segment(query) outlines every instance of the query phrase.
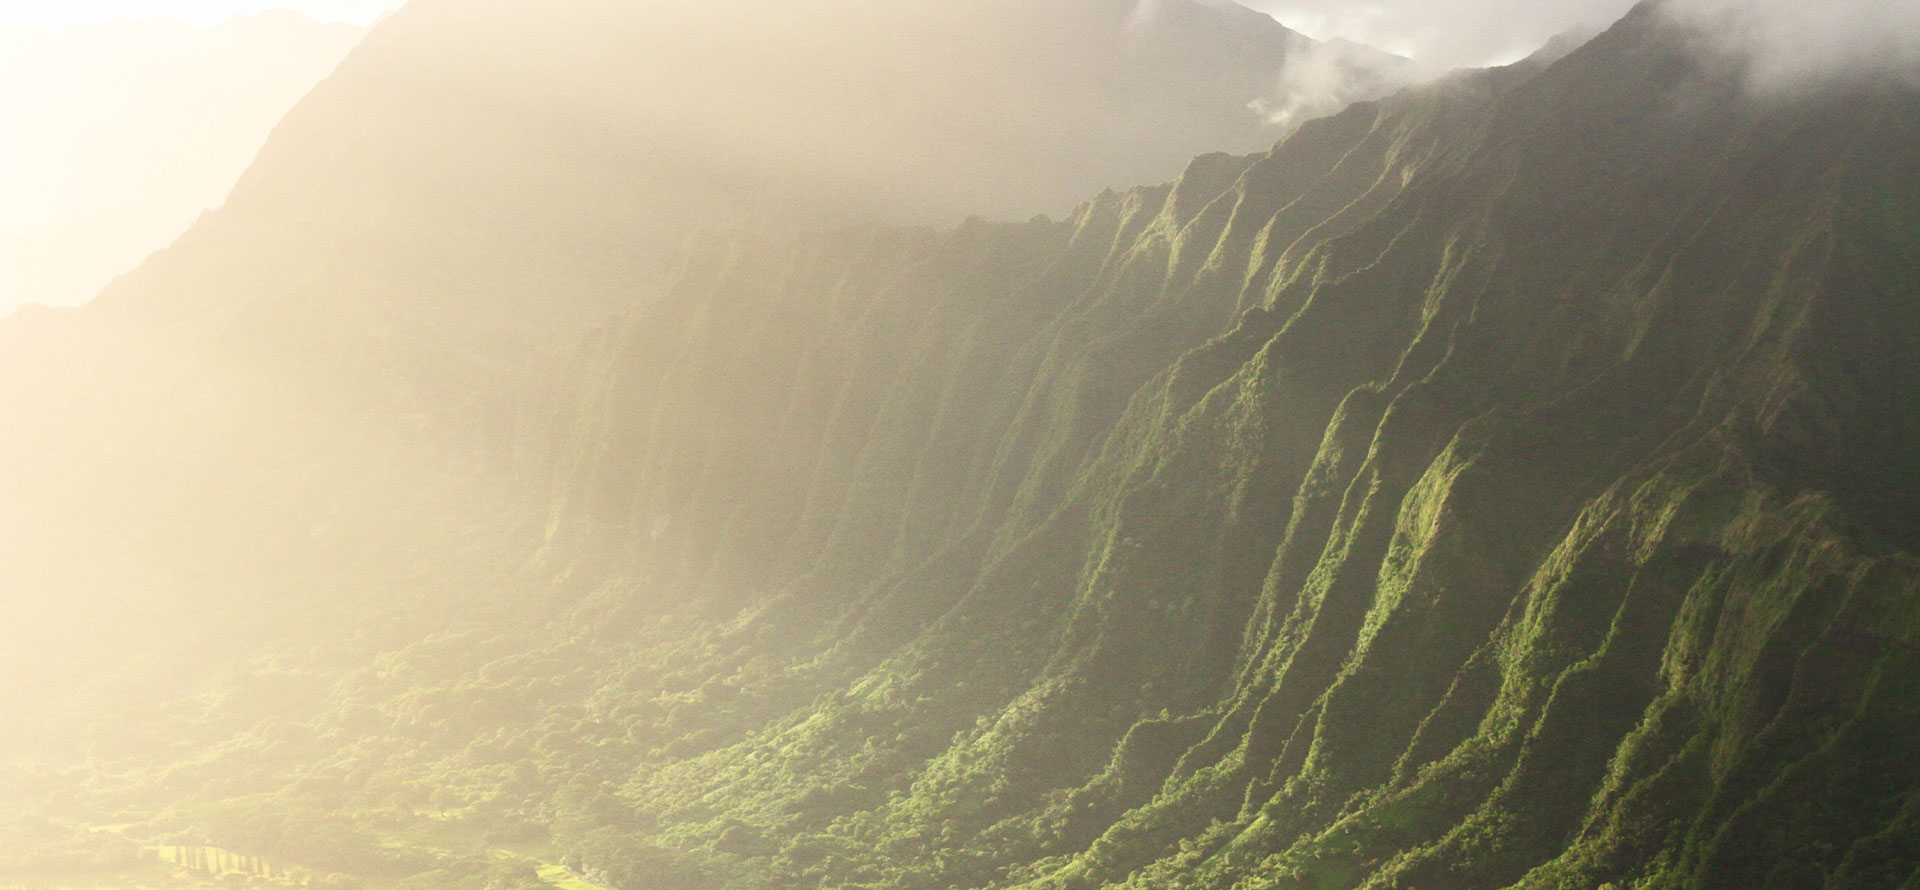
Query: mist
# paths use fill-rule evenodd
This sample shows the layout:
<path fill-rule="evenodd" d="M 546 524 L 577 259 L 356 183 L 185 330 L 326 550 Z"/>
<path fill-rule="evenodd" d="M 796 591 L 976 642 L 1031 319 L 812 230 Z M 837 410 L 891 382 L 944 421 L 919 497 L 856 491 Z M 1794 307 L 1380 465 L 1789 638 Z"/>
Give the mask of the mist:
<path fill-rule="evenodd" d="M 0 609 L 0 625 L 25 641 L 0 648 L 46 674 L 98 661 L 144 636 L 149 652 L 174 628 L 179 651 L 195 652 L 208 625 L 178 616 L 228 610 L 262 589 L 306 609 L 398 585 L 393 562 L 369 560 L 336 572 L 336 553 L 382 550 L 381 539 L 426 539 L 474 514 L 520 515 L 527 489 L 554 472 L 531 429 L 549 421 L 533 406 L 574 400 L 558 371 L 608 321 L 661 298 L 702 231 L 749 231 L 771 240 L 855 225 L 953 226 L 969 219 L 1067 218 L 1104 192 L 1169 181 L 1206 153 L 1264 153 L 1310 110 L 1331 110 L 1370 69 L 1400 61 L 1353 45 L 1324 48 L 1233 3 L 1005 0 L 901 5 L 891 0 L 827 0 L 772 7 L 744 0 L 414 2 L 386 19 L 314 89 L 235 72 L 191 82 L 223 56 L 204 50 L 199 66 L 147 64 L 224 34 L 144 21 L 45 34 L 13 57 L 24 138 L 1 155 L 21 233 L 4 240 L 13 297 L 85 308 L 16 311 L 0 333 Z M 303 61 L 265 34 L 248 59 Z M 108 60 L 63 48 L 97 33 L 116 53 Z M 245 111 L 257 129 L 226 142 L 222 115 Z M 470 569 L 440 569 L 433 584 L 473 578 Z M 160 380 L 192 390 L 192 397 L 159 394 Z M 149 336 L 152 318 L 169 318 L 166 336 Z M 155 222 L 109 228 L 123 216 Z"/>
<path fill-rule="evenodd" d="M 1261 0 L 1252 5 L 1275 16 L 1281 22 L 1319 39 L 1341 37 L 1404 56 L 1430 69 L 1506 64 L 1529 54 L 1562 32 L 1595 30 L 1613 22 L 1633 6 L 1633 0 L 1469 0 L 1465 2 L 1438 2 L 1434 0 L 1390 0 L 1361 4 L 1324 0 Z"/>
<path fill-rule="evenodd" d="M 170 216 L 168 226 L 0 230 L 8 274 L 60 266 L 72 280 L 0 320 L 0 890 L 1138 890 L 1896 887 L 1920 878 L 1920 489 L 1920 90 L 1805 90 L 1838 79 L 1905 79 L 1914 57 L 1908 6 L 1778 7 L 1686 0 L 1626 12 L 1627 0 L 1272 1 L 1268 13 L 1222 0 L 411 0 L 303 86 L 226 70 L 203 84 L 143 70 L 186 26 L 119 26 L 111 51 L 14 53 L 4 86 L 37 102 L 0 146 L 7 214 Z M 225 105 L 254 109 L 254 136 L 226 138 Z M 250 62 L 300 61 L 268 40 Z M 1740 99 L 1739 72 L 1779 102 Z"/>
<path fill-rule="evenodd" d="M 1379 98 L 1426 79 L 1437 73 L 1412 61 L 1388 55 L 1368 46 L 1337 38 L 1307 46 L 1289 56 L 1275 78 L 1275 94 L 1257 99 L 1248 106 L 1268 122 L 1284 131 L 1313 118 L 1331 114 L 1352 103 Z"/>
<path fill-rule="evenodd" d="M 284 11 L 235 17 L 209 30 L 164 18 L 56 28 L 0 27 L 0 162 L 0 316 L 30 301 L 62 306 L 82 303 L 185 230 L 200 213 L 219 205 L 282 115 L 358 43 L 363 30 L 350 24 L 325 24 Z"/>
<path fill-rule="evenodd" d="M 1764 0 L 1668 0 L 1661 9 L 1672 19 L 1695 28 L 1709 44 L 1745 62 L 1748 87 L 1762 93 L 1790 93 L 1860 81 L 1893 79 L 1907 84 L 1920 83 L 1920 3 L 1913 0 L 1827 0 L 1823 2 Z"/>
<path fill-rule="evenodd" d="M 1920 4 L 1910 0 L 1877 3 L 1872 0 L 1658 0 L 1653 4 L 1672 19 L 1695 28 L 1722 51 L 1749 60 L 1749 83 L 1762 92 L 1801 88 L 1861 77 L 1896 77 L 1910 83 L 1920 76 Z M 1251 4 L 1315 38 L 1343 37 L 1406 56 L 1431 69 L 1508 63 L 1524 56 L 1559 34 L 1604 29 L 1635 5 L 1633 0 L 1469 0 L 1465 2 L 1398 0 L 1353 4 L 1323 0 L 1265 0 Z"/>

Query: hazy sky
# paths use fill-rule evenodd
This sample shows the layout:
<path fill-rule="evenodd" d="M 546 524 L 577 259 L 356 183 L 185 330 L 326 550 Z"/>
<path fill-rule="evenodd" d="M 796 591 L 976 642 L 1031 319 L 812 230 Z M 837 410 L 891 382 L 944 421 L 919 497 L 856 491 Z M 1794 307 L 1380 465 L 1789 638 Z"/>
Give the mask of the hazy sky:
<path fill-rule="evenodd" d="M 1445 66 L 1506 62 L 1528 53 L 1556 33 L 1581 25 L 1599 26 L 1618 18 L 1634 0 L 1333 0 L 1247 0 L 1247 4 L 1276 15 L 1283 23 L 1316 37 L 1343 37 L 1411 56 L 1432 65 Z M 230 15 L 280 6 L 293 7 L 321 20 L 350 21 L 364 25 L 402 0 L 63 0 L 0 0 L 0 25 L 60 26 L 119 17 L 170 16 L 204 26 L 214 25 Z"/>
<path fill-rule="evenodd" d="M 1557 34 L 1581 27 L 1601 28 L 1622 17 L 1634 4 L 1634 0 L 1246 0 L 1246 4 L 1266 12 L 1294 29 L 1320 39 L 1342 37 L 1411 57 L 1430 66 L 1447 67 L 1508 63 L 1529 54 Z"/>
<path fill-rule="evenodd" d="M 272 8 L 293 8 L 321 21 L 347 21 L 365 25 L 385 11 L 401 6 L 401 0 L 304 0 L 297 2 L 282 0 L 0 0 L 0 24 L 36 27 L 54 27 L 97 22 L 115 18 L 171 17 L 209 28 L 235 14 L 256 12 Z"/>
<path fill-rule="evenodd" d="M 1505 63 L 1526 55 L 1556 34 L 1572 29 L 1602 27 L 1621 17 L 1635 0 L 1242 0 L 1294 28 L 1317 38 L 1343 37 L 1408 56 L 1435 67 Z M 351 21 L 364 25 L 403 0 L 56 0 L 0 0 L 0 25 L 58 26 L 120 17 L 171 16 L 207 27 L 231 15 L 280 6 L 293 7 L 324 21 Z M 1847 42 L 1831 33 L 1835 19 L 1861 19 L 1852 12 L 1865 11 L 1863 31 L 1882 33 L 1888 25 L 1911 29 L 1920 0 L 1840 0 L 1839 4 L 1769 0 L 1740 4 L 1762 9 L 1777 19 L 1789 19 L 1795 9 L 1812 15 L 1817 25 L 1812 39 L 1831 44 Z M 1680 0 L 1680 6 L 1729 6 L 1731 0 Z M 1788 21 L 1776 31 L 1782 34 L 1805 34 L 1801 21 Z M 1911 41 L 1901 40 L 1900 52 L 1911 51 Z"/>
<path fill-rule="evenodd" d="M 204 210 L 219 205 L 280 118 L 358 42 L 364 30 L 351 22 L 322 24 L 291 14 L 233 19 L 229 26 L 199 29 L 148 16 L 123 26 L 43 28 L 0 25 L 0 212 L 0 317 L 26 302 L 73 305 L 95 296 L 102 286 L 172 240 Z M 7 0 L 6 11 L 77 14 L 102 4 L 45 2 L 33 5 Z M 229 13 L 241 0 L 225 0 Z"/>
<path fill-rule="evenodd" d="M 1344 37 L 1410 56 L 1431 65 L 1446 66 L 1503 63 L 1524 55 L 1556 34 L 1574 27 L 1606 25 L 1630 8 L 1632 0 L 1292 0 L 1245 0 L 1246 4 L 1272 14 L 1286 24 L 1317 38 Z M 324 21 L 351 21 L 364 25 L 402 0 L 58 0 L 0 0 L 0 25 L 60 26 L 119 17 L 170 16 L 204 26 L 214 25 L 230 15 L 280 6 L 292 7 Z"/>

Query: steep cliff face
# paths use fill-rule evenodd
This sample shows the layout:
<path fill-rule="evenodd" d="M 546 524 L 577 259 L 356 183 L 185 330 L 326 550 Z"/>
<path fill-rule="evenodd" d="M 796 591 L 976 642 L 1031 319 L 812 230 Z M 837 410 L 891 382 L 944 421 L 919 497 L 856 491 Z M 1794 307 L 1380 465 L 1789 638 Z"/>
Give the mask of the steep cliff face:
<path fill-rule="evenodd" d="M 551 844 L 554 858 L 625 890 L 705 887 L 1891 888 L 1920 882 L 1920 566 L 1914 559 L 1919 254 L 1920 96 L 1873 83 L 1786 100 L 1744 94 L 1736 68 L 1645 7 L 1571 55 L 1455 77 L 1307 124 L 1262 156 L 1205 155 L 1171 184 L 1103 194 L 1066 218 L 943 230 L 850 229 L 786 242 L 716 234 L 692 242 L 667 293 L 596 336 L 549 392 L 539 520 L 487 500 L 478 531 L 401 534 L 409 552 L 441 553 L 473 590 L 432 593 L 449 613 L 433 634 L 393 628 L 278 658 L 156 720 L 194 753 L 88 783 L 87 807 L 343 871 L 353 844 L 287 814 L 320 812 L 447 845 L 451 833 Z M 369 872 L 417 869 L 369 829 L 360 839 Z M 396 491 L 413 465 L 390 463 Z"/>
<path fill-rule="evenodd" d="M 692 850 L 782 885 L 1329 887 L 1891 887 L 1914 879 L 1917 833 L 1916 564 L 1910 554 L 1915 472 L 1914 271 L 1915 95 L 1869 85 L 1816 101 L 1760 100 L 1656 13 L 1643 9 L 1567 59 L 1466 76 L 1309 124 L 1264 157 L 1204 157 L 1172 186 L 1103 196 L 1065 222 L 816 238 L 789 249 L 724 239 L 692 252 L 676 289 L 613 342 L 563 515 L 591 517 L 570 535 L 658 584 L 722 609 L 775 593 L 728 637 L 763 656 L 727 681 L 770 713 L 796 674 L 829 691 L 731 742 L 715 737 L 638 770 L 624 798 Z"/>

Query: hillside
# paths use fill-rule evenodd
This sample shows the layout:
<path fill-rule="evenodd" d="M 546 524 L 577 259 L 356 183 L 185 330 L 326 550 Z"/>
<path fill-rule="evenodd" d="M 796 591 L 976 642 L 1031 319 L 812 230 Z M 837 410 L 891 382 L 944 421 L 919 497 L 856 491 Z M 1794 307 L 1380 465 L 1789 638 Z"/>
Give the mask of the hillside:
<path fill-rule="evenodd" d="M 615 888 L 1594 888 L 1907 888 L 1920 882 L 1920 574 L 1913 518 L 1920 493 L 1920 302 L 1920 93 L 1871 81 L 1783 99 L 1745 93 L 1739 67 L 1646 6 L 1571 54 L 1455 76 L 1307 123 L 1263 154 L 1199 156 L 1171 183 L 1102 193 L 1064 219 L 927 228 L 852 227 L 790 238 L 711 233 L 688 242 L 668 289 L 537 373 L 541 411 L 523 414 L 517 500 L 463 513 L 467 529 L 382 531 L 444 561 L 412 575 L 437 606 L 421 624 L 366 620 L 349 640 L 312 636 L 161 697 L 140 722 L 67 710 L 87 761 L 0 773 L 0 792 L 70 819 L 235 849 L 411 887 L 509 885 L 475 877 L 494 849 L 520 850 Z M 383 466 L 388 491 L 410 492 L 407 467 Z"/>
<path fill-rule="evenodd" d="M 1191 155 L 1216 145 L 1261 148 L 1283 130 L 1247 107 L 1270 90 L 1289 55 L 1317 45 L 1244 8 L 1169 1 L 1142 17 L 1131 0 L 906 3 L 829 0 L 780 5 L 652 0 L 647 3 L 422 1 L 389 17 L 281 122 L 226 203 L 81 310 L 31 309 L 0 324 L 0 583 L 23 592 L 6 604 L 30 654 L 13 670 L 58 676 L 122 650 L 118 635 L 189 635 L 166 648 L 202 651 L 219 639 L 271 638 L 345 602 L 410 600 L 437 614 L 440 592 L 396 593 L 423 584 L 442 592 L 497 578 L 501 565 L 444 567 L 473 529 L 543 521 L 547 427 L 582 337 L 656 294 L 680 242 L 704 226 L 748 226 L 776 234 L 804 224 L 957 221 L 962 213 L 1065 212 L 1086 193 L 1175 174 Z M 265 603 L 236 634 L 222 623 L 238 604 Z"/>
<path fill-rule="evenodd" d="M 1057 227 L 969 229 L 925 243 L 865 237 L 771 253 L 736 243 L 697 254 L 684 295 L 634 322 L 596 407 L 605 417 L 574 488 L 611 546 L 624 543 L 647 573 L 708 597 L 775 589 L 781 597 L 736 628 L 714 711 L 781 713 L 738 739 L 693 736 L 622 784 L 619 798 L 696 850 L 768 854 L 775 885 L 1329 887 L 1890 887 L 1915 874 L 1915 721 L 1914 387 L 1914 217 L 1899 183 L 1916 182 L 1916 96 L 1881 86 L 1794 103 L 1745 98 L 1725 60 L 1698 57 L 1686 36 L 1644 9 L 1562 62 L 1461 77 L 1309 125 L 1264 158 L 1202 158 L 1173 186 L 1108 196 Z M 797 675 L 833 691 L 779 705 Z"/>

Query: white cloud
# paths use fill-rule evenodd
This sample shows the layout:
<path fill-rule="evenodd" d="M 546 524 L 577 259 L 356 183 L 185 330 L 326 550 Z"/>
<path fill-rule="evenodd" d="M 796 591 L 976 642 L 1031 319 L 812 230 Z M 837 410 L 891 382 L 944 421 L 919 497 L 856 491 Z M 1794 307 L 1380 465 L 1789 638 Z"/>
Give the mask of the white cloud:
<path fill-rule="evenodd" d="M 1724 50 L 1746 60 L 1748 82 L 1753 88 L 1768 92 L 1812 88 L 1852 79 L 1893 77 L 1920 85 L 1920 0 L 1792 0 L 1669 0 L 1662 10 L 1676 20 L 1696 28 Z"/>
<path fill-rule="evenodd" d="M 1523 57 L 1565 31 L 1609 25 L 1632 7 L 1634 0 L 1376 0 L 1357 3 L 1346 0 L 1247 0 L 1249 5 L 1273 15 L 1279 21 L 1316 38 L 1342 37 L 1409 57 L 1426 66 L 1439 68 L 1503 64 Z"/>
<path fill-rule="evenodd" d="M 1838 78 L 1892 75 L 1920 83 L 1920 0 L 1662 0 L 1664 12 L 1698 28 L 1724 48 L 1749 58 L 1752 83 L 1763 89 L 1802 87 Z M 1248 4 L 1315 38 L 1343 37 L 1408 56 L 1427 65 L 1439 67 L 1497 64 L 1514 61 L 1563 31 L 1607 26 L 1634 6 L 1631 0 L 1249 0 Z"/>
<path fill-rule="evenodd" d="M 1251 107 L 1271 123 L 1284 127 L 1335 112 L 1351 103 L 1385 96 L 1425 78 L 1428 72 L 1413 64 L 1394 64 L 1379 51 L 1344 40 L 1335 39 L 1291 52 L 1277 78 L 1279 89 L 1274 98 L 1255 100 Z"/>

